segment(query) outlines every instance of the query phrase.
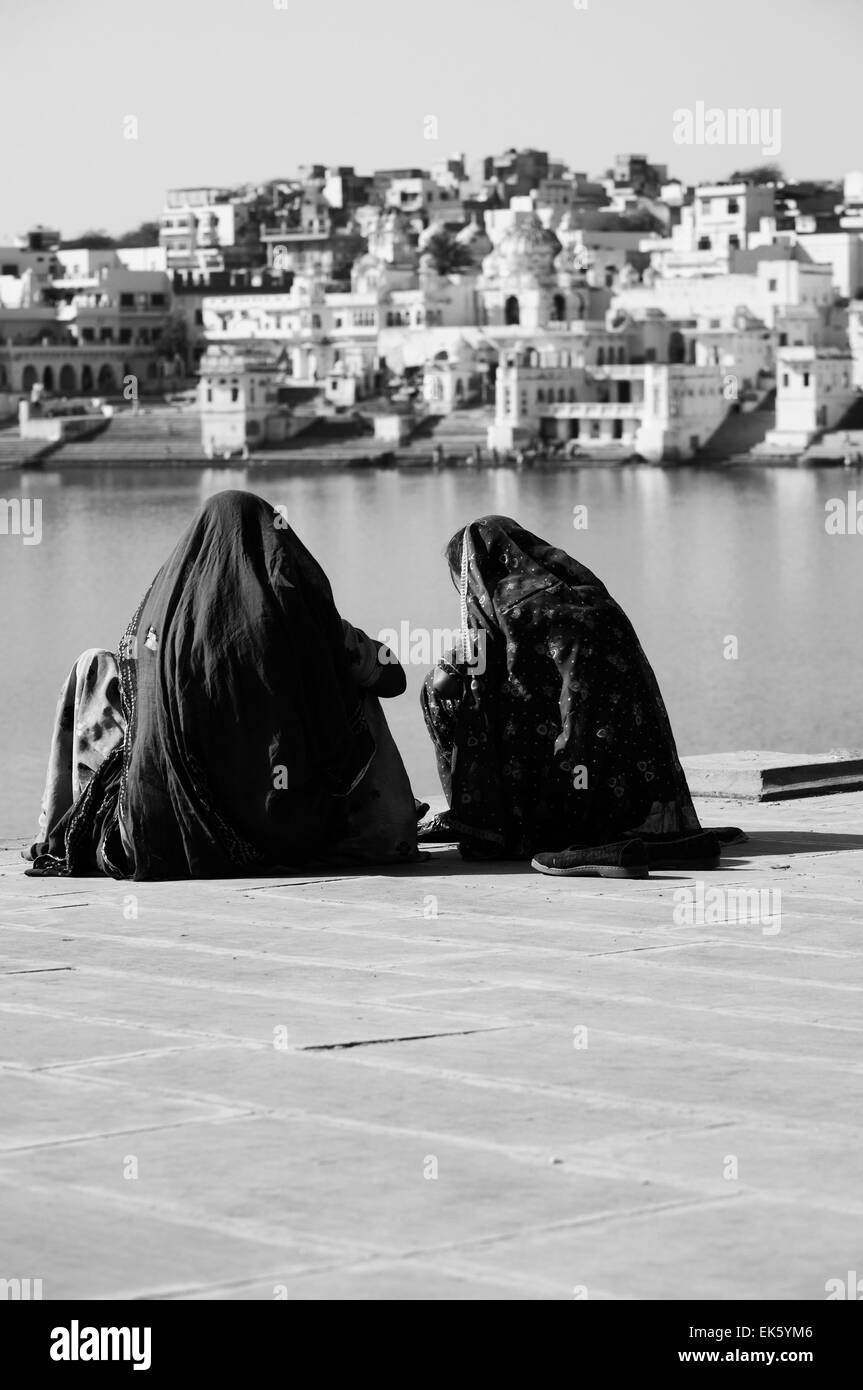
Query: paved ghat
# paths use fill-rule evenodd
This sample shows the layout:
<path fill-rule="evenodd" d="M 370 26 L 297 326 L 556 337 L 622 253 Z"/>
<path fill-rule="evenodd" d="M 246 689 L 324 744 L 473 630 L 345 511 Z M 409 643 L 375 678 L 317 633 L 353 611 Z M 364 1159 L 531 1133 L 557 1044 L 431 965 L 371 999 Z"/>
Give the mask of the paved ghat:
<path fill-rule="evenodd" d="M 706 824 L 741 824 L 752 836 L 711 873 L 660 872 L 645 881 L 553 880 L 522 868 L 464 865 L 452 849 L 433 850 L 417 869 L 350 876 L 137 885 L 23 877 L 16 844 L 2 850 L 0 996 L 0 1278 L 42 1279 L 44 1297 L 516 1299 L 826 1298 L 825 1284 L 863 1266 L 863 1055 L 863 792 L 770 804 L 699 803 Z M 733 922 L 737 888 L 754 889 L 747 923 Z"/>

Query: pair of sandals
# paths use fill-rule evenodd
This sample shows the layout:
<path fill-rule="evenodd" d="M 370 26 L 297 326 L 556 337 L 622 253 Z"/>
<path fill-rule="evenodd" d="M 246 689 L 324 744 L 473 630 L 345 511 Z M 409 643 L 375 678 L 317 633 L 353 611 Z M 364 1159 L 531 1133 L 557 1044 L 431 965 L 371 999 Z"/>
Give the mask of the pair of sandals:
<path fill-rule="evenodd" d="M 716 830 L 639 836 L 601 845 L 574 845 L 561 850 L 537 853 L 531 861 L 531 867 L 541 873 L 557 876 L 595 876 L 609 878 L 642 879 L 649 877 L 650 870 L 682 868 L 692 871 L 719 868 L 722 845 L 744 842 L 748 837 L 738 827 L 724 827 Z M 458 837 L 449 824 L 448 813 L 444 812 L 431 817 L 419 827 L 419 843 L 449 843 Z"/>

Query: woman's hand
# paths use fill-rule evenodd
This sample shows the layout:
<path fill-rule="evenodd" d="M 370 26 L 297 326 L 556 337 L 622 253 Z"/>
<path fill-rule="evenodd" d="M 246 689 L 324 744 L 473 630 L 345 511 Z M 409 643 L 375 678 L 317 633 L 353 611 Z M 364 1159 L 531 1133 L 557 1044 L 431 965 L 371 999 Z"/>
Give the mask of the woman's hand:
<path fill-rule="evenodd" d="M 435 669 L 432 679 L 432 688 L 439 697 L 445 700 L 456 700 L 460 698 L 464 689 L 463 677 L 448 663 L 441 663 Z"/>

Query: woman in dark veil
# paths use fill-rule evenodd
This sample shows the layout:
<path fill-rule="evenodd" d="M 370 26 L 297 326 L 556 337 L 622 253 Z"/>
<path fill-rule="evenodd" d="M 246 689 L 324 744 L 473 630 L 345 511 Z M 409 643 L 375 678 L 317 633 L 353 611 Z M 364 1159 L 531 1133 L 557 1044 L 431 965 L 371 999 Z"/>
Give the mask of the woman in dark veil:
<path fill-rule="evenodd" d="M 645 849 L 623 853 L 616 847 L 635 840 L 667 845 L 692 836 L 698 858 L 711 862 L 718 855 L 719 843 L 701 832 L 656 679 L 630 623 L 599 579 L 580 563 L 504 516 L 488 516 L 475 521 L 451 539 L 445 554 L 461 600 L 461 651 L 427 676 L 421 697 L 425 721 L 435 746 L 441 781 L 450 809 L 444 823 L 466 857 L 543 858 L 533 866 L 548 872 L 588 872 L 602 856 L 559 852 L 612 845 L 608 870 L 635 877 L 647 873 Z"/>
<path fill-rule="evenodd" d="M 131 879 L 206 877 L 320 862 L 342 864 L 407 860 L 416 858 L 416 808 L 406 773 L 376 697 L 403 693 L 405 676 L 393 655 L 339 616 L 326 575 L 281 515 L 260 498 L 245 492 L 222 492 L 206 503 L 148 589 L 121 640 L 118 656 L 93 650 L 80 660 L 60 698 L 38 841 L 30 849 L 34 873 L 104 873 Z"/>

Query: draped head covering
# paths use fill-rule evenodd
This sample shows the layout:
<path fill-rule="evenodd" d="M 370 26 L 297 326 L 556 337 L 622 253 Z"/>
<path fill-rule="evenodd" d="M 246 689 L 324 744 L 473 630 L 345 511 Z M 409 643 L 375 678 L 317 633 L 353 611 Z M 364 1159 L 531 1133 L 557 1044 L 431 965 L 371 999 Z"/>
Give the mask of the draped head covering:
<path fill-rule="evenodd" d="M 268 863 L 291 864 L 322 851 L 330 837 L 338 804 L 359 786 L 375 752 L 345 648 L 344 631 L 325 573 L 280 515 L 258 496 L 231 490 L 209 499 L 155 578 L 128 627 L 119 649 L 120 695 L 126 728 L 122 747 L 105 760 L 59 830 L 68 873 L 96 867 L 134 879 L 221 875 Z"/>
<path fill-rule="evenodd" d="M 427 685 L 423 698 L 427 724 L 449 766 L 449 793 L 453 822 L 467 835 L 520 855 L 577 843 L 593 843 L 639 830 L 650 833 L 699 827 L 656 679 L 628 619 L 596 575 L 562 550 L 552 546 L 507 517 L 489 515 L 471 523 L 451 540 L 446 555 L 460 592 L 461 621 L 474 633 L 474 666 L 467 669 L 470 680 L 454 714 Z"/>

